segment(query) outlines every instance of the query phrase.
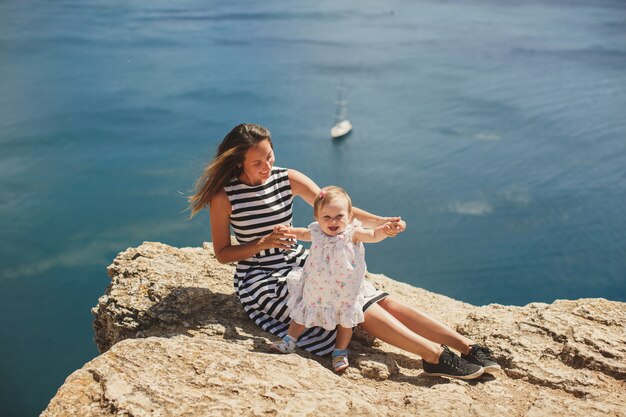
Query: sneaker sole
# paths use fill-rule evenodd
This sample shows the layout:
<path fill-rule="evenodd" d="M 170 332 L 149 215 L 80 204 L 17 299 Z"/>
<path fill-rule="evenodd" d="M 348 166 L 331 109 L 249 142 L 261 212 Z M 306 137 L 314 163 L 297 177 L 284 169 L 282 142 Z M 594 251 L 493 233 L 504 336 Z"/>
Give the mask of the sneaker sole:
<path fill-rule="evenodd" d="M 484 373 L 495 373 L 501 371 L 502 369 L 500 365 L 492 365 L 484 367 Z"/>
<path fill-rule="evenodd" d="M 425 375 L 430 376 L 438 376 L 442 377 L 460 379 L 467 380 L 474 379 L 479 377 L 485 372 L 483 368 L 480 369 L 480 370 L 472 374 L 464 375 L 453 375 L 442 373 L 432 373 L 424 372 Z"/>

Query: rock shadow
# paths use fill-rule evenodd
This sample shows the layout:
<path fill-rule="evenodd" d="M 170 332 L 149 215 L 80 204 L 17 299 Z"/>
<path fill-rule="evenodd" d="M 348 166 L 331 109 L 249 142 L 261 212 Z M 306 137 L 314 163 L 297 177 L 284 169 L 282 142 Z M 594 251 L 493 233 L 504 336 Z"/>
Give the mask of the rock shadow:
<path fill-rule="evenodd" d="M 145 313 L 152 319 L 149 327 L 138 331 L 137 337 L 157 336 L 164 337 L 172 337 L 180 334 L 190 336 L 196 333 L 204 333 L 210 335 L 221 335 L 224 339 L 236 340 L 255 339 L 267 333 L 255 325 L 246 315 L 238 298 L 234 293 L 226 294 L 212 291 L 207 288 L 195 287 L 178 287 L 173 289 L 164 297 L 158 300 Z"/>

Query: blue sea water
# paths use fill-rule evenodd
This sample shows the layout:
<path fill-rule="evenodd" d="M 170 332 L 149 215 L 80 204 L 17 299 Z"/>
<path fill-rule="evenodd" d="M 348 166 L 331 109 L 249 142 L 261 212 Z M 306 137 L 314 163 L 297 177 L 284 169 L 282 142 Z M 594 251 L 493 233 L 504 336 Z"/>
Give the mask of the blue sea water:
<path fill-rule="evenodd" d="M 600 297 L 626 302 L 626 4 L 621 0 L 582 1 L 570 0 L 371 1 L 267 2 L 145 1 L 9 0 L 0 5 L 0 416 L 38 415 L 68 375 L 98 354 L 92 339 L 90 310 L 109 282 L 105 269 L 118 252 L 147 240 L 179 246 L 198 246 L 211 239 L 207 213 L 187 221 L 185 196 L 224 135 L 238 122 L 258 122 L 272 130 L 278 165 L 299 169 L 321 185 L 344 185 L 357 205 L 377 214 L 400 215 L 409 223 L 406 233 L 367 248 L 369 270 L 474 304 L 497 303 L 518 305 L 561 298 Z M 328 136 L 335 109 L 336 87 L 345 84 L 354 133 L 342 140 L 332 142 Z M 311 209 L 297 202 L 295 224 L 306 225 L 311 221 Z"/>

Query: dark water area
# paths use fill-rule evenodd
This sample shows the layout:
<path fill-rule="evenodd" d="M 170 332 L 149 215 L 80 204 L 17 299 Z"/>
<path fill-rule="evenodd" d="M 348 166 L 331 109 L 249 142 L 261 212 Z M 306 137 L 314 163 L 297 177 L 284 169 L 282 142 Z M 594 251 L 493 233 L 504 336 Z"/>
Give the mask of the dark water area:
<path fill-rule="evenodd" d="M 473 1 L 462 3 L 431 1 L 325 1 L 313 3 L 274 2 L 54 1 L 1 1 L 0 6 L 0 368 L 0 416 L 35 415 L 42 411 L 68 375 L 98 354 L 92 339 L 90 310 L 110 282 L 105 269 L 118 252 L 147 240 L 179 246 L 198 246 L 211 239 L 207 212 L 187 221 L 186 196 L 222 137 L 238 122 L 258 122 L 272 130 L 278 165 L 298 169 L 321 185 L 337 184 L 347 188 L 356 205 L 374 213 L 403 216 L 409 227 L 404 234 L 366 248 L 369 270 L 473 304 L 497 303 L 519 305 L 565 298 L 599 297 L 626 302 L 626 12 L 624 1 Z M 329 134 L 335 112 L 336 87 L 343 82 L 354 132 L 343 140 L 331 141 Z M 311 222 L 311 209 L 297 201 L 295 223 L 303 226 Z"/>

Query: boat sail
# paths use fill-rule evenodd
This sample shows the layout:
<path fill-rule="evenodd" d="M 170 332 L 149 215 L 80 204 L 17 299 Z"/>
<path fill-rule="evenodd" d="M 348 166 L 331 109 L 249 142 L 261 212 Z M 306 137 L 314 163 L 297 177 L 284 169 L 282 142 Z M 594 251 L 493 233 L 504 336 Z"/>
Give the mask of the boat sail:
<path fill-rule="evenodd" d="M 334 139 L 339 138 L 345 136 L 351 132 L 352 128 L 352 123 L 348 120 L 347 109 L 347 100 L 343 99 L 343 95 L 345 88 L 343 87 L 338 87 L 337 111 L 336 112 L 335 123 L 330 132 L 332 138 Z"/>

